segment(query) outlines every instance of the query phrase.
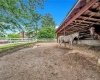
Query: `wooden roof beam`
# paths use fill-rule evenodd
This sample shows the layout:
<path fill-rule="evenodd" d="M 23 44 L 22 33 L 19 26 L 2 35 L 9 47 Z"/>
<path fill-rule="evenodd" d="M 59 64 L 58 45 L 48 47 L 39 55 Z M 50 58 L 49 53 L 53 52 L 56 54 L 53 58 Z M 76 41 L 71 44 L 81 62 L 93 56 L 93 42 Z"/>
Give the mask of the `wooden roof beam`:
<path fill-rule="evenodd" d="M 73 27 L 70 31 L 68 30 L 66 31 L 66 35 L 68 31 L 69 33 L 75 31 L 80 30 L 80 31 L 88 28 L 85 26 L 83 27 L 77 28 L 73 30 Z"/>
<path fill-rule="evenodd" d="M 66 32 L 69 31 L 67 32 L 74 31 L 75 31 L 79 29 L 84 29 L 81 27 L 79 28 L 75 27 L 71 29 L 66 31 Z"/>
<path fill-rule="evenodd" d="M 99 19 L 91 17 L 91 18 L 83 16 L 78 17 L 83 19 L 84 19 L 84 18 L 88 20 L 89 18 L 89 20 L 93 20 L 97 21 L 100 20 L 100 17 Z"/>
<path fill-rule="evenodd" d="M 80 19 L 81 18 L 82 19 L 83 18 L 83 20 L 78 23 L 82 23 L 83 21 L 85 21 L 85 20 L 90 20 L 91 21 L 90 19 L 92 19 L 92 22 L 95 20 L 95 21 L 98 21 L 98 19 L 92 19 L 91 17 L 94 15 L 98 13 L 93 14 L 91 16 L 88 17 L 84 17 L 84 18 L 81 16 L 79 18 L 76 19 Z M 88 24 L 86 26 L 89 26 Z M 98 12 L 99 13 L 99 12 Z"/>
<path fill-rule="evenodd" d="M 95 9 L 99 11 L 100 10 L 100 6 Z"/>
<path fill-rule="evenodd" d="M 71 29 L 76 27 L 79 28 L 83 28 L 90 25 L 86 24 L 79 24 L 81 25 L 77 24 L 73 24 L 70 28 L 64 30 L 71 30 Z M 63 30 L 60 32 L 65 32 Z"/>
<path fill-rule="evenodd" d="M 98 2 L 94 4 L 90 9 L 94 9 L 100 6 L 100 2 Z"/>
<path fill-rule="evenodd" d="M 87 21 L 85 20 L 90 21 L 92 20 L 89 20 L 91 17 L 95 15 L 100 13 L 100 11 L 96 12 L 98 13 L 92 13 L 92 15 L 91 15 L 87 18 L 83 19 L 83 21 Z M 87 11 L 89 11 L 88 9 Z M 93 23 L 93 20 L 92 21 Z M 81 20 L 81 22 L 82 22 L 82 21 Z M 94 22 L 95 22 L 95 21 L 94 20 Z"/>
<path fill-rule="evenodd" d="M 80 28 L 82 27 L 83 28 L 83 27 L 90 26 L 88 24 L 81 24 L 81 23 L 75 24 L 76 21 L 71 23 L 72 26 L 69 28 L 65 30 L 71 30 L 72 28 L 76 27 L 76 26 Z M 63 30 L 61 32 L 63 32 Z M 80 25 L 79 25 L 80 24 Z"/>
<path fill-rule="evenodd" d="M 66 32 L 75 28 L 84 28 L 88 26 L 89 25 L 80 24 L 82 25 L 74 25 L 69 28 L 70 29 L 66 29 L 65 28 Z M 61 33 L 65 33 L 64 32 L 62 29 Z"/>
<path fill-rule="evenodd" d="M 83 23 L 93 23 L 88 21 L 87 21 L 83 21 Z M 82 21 L 80 20 L 74 20 L 79 23 L 80 22 Z"/>
<path fill-rule="evenodd" d="M 92 6 L 91 7 L 90 9 L 96 9 L 96 11 L 98 7 L 99 9 L 100 5 L 100 1 L 99 3 L 100 0 L 97 2 Z"/>
<path fill-rule="evenodd" d="M 84 23 L 80 22 L 82 23 L 75 23 L 80 26 L 81 25 L 86 25 L 86 26 L 90 24 Z"/>
<path fill-rule="evenodd" d="M 83 29 L 75 29 L 77 30 L 70 31 L 65 34 L 73 34 L 75 32 L 79 32 L 79 30 L 85 30 Z"/>
<path fill-rule="evenodd" d="M 100 15 L 100 11 L 96 12 L 95 12 L 88 10 L 86 10 L 90 12 L 87 14 L 91 16 L 90 17 L 94 16 L 98 14 Z"/>
<path fill-rule="evenodd" d="M 100 14 L 100 9 L 98 12 L 90 11 L 92 10 L 88 10 L 86 11 L 81 15 L 84 15 L 90 17 L 97 15 L 95 14 Z"/>
<path fill-rule="evenodd" d="M 97 16 L 92 16 L 92 18 L 96 19 L 100 19 L 100 16 L 96 17 Z M 81 15 L 81 17 L 87 17 L 88 19 L 89 15 Z"/>
<path fill-rule="evenodd" d="M 83 21 L 81 22 L 81 20 L 75 20 L 76 22 L 86 23 L 90 24 L 94 23 L 95 25 L 95 22 L 89 21 Z"/>
<path fill-rule="evenodd" d="M 94 9 L 90 8 L 89 10 L 92 12 L 98 12 L 99 10 L 98 9 Z"/>
<path fill-rule="evenodd" d="M 90 23 L 80 22 L 75 21 L 74 24 L 80 25 L 78 24 L 84 24 L 88 25 Z"/>

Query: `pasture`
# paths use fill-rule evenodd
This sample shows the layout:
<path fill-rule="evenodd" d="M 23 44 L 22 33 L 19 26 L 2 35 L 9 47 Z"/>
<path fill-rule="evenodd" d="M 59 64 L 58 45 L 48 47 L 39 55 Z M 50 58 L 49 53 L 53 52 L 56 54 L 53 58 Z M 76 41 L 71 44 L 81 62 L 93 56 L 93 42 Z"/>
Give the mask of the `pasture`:
<path fill-rule="evenodd" d="M 93 47 L 91 47 L 83 45 L 73 45 L 73 49 L 65 48 L 64 46 L 58 47 L 58 44 L 54 42 L 49 42 L 51 43 L 38 43 L 33 46 L 32 46 L 29 48 L 25 48 L 4 56 L 0 58 L 0 80 L 100 80 L 100 67 L 98 63 L 98 59 L 100 58 L 100 49 L 96 50 L 93 50 Z M 68 48 L 68 43 L 67 46 Z"/>

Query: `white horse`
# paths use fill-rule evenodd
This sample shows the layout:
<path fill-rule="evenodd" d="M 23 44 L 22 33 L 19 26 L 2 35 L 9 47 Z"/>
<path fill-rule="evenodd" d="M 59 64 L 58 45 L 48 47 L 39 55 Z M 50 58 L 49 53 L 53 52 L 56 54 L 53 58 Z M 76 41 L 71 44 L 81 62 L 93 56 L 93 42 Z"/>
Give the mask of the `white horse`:
<path fill-rule="evenodd" d="M 66 42 L 70 43 L 69 44 L 69 48 L 73 46 L 72 45 L 74 40 L 74 38 L 78 38 L 79 41 L 79 32 L 76 32 L 76 33 L 66 36 L 59 36 L 58 38 L 58 42 L 60 45 L 60 47 L 63 42 L 65 43 L 65 47 L 66 46 Z"/>

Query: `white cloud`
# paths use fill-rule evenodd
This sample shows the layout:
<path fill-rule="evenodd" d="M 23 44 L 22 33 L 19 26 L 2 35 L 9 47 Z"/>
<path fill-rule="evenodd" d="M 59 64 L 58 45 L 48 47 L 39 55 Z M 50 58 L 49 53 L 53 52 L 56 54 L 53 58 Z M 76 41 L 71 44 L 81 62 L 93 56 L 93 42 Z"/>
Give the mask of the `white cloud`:
<path fill-rule="evenodd" d="M 60 26 L 56 26 L 56 30 L 58 27 Z"/>

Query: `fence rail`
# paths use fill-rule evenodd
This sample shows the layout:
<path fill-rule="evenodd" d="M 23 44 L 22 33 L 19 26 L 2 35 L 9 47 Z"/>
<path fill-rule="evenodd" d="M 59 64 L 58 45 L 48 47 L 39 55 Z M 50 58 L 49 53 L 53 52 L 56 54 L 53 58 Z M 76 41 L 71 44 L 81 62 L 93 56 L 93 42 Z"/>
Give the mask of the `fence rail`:
<path fill-rule="evenodd" d="M 52 41 L 56 41 L 56 39 L 54 38 L 44 38 L 40 39 L 32 38 L 3 38 L 5 39 L 1 39 L 0 42 L 1 43 L 17 43 L 30 42 L 42 42 L 49 41 L 47 42 Z"/>
<path fill-rule="evenodd" d="M 53 42 L 57 40 L 54 38 L 43 38 L 41 39 L 37 39 L 37 41 L 43 42 L 47 41 L 45 42 L 49 42 L 53 41 Z"/>
<path fill-rule="evenodd" d="M 0 40 L 0 44 L 4 44 L 8 43 L 12 44 L 15 43 L 19 43 L 32 42 L 36 42 L 36 39 L 30 38 L 7 38 Z"/>

